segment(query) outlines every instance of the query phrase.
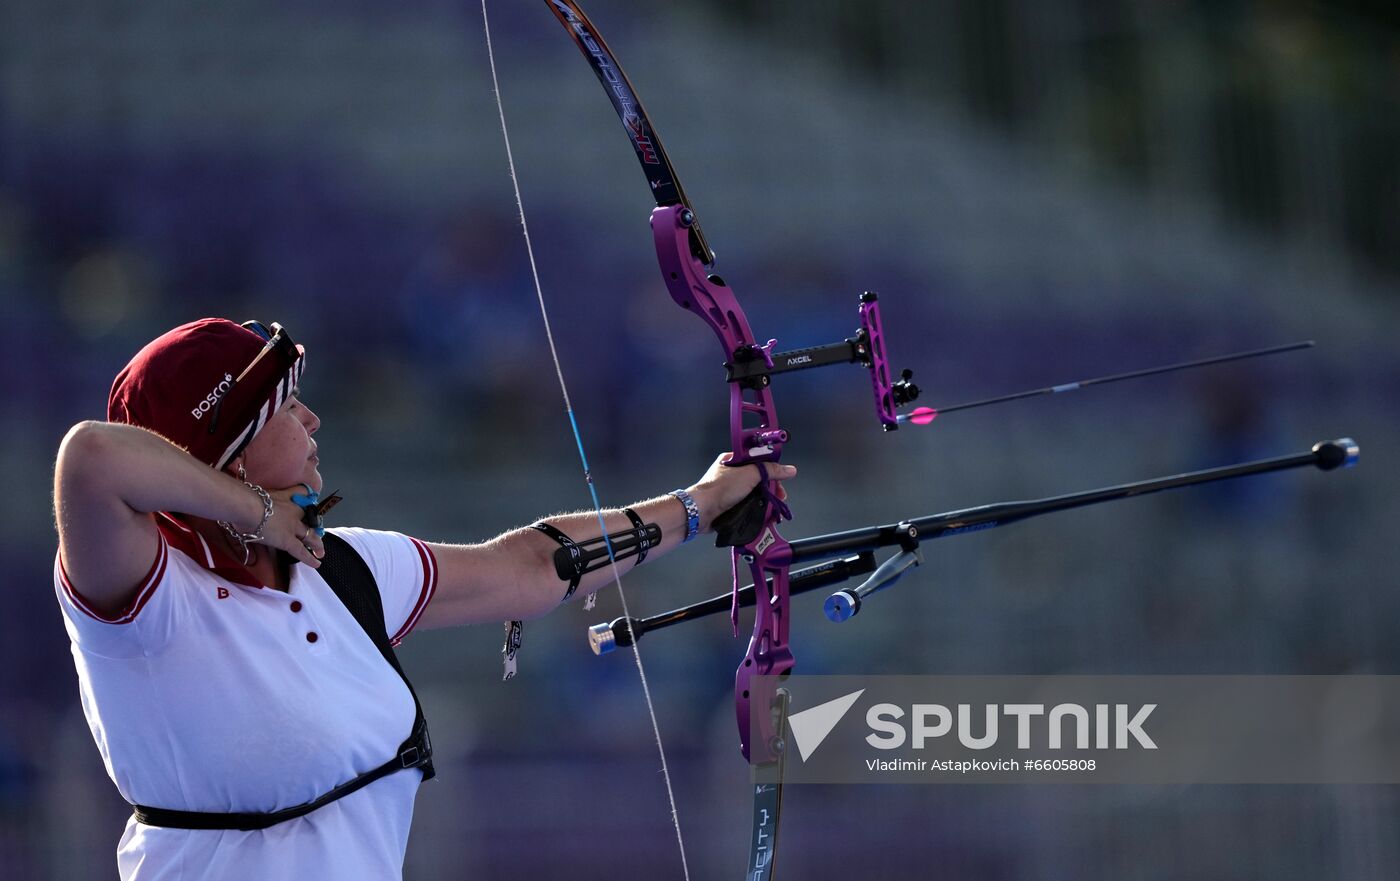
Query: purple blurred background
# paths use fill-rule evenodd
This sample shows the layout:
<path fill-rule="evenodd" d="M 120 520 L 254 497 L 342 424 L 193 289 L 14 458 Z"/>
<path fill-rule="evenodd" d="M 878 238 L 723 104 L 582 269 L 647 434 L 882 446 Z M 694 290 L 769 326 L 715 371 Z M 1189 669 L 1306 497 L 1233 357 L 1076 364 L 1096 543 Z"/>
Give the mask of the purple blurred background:
<path fill-rule="evenodd" d="M 854 623 L 829 626 L 814 595 L 794 601 L 793 644 L 803 673 L 1400 673 L 1395 404 L 1400 403 L 1400 42 L 1395 11 L 1358 3 L 807 2 L 598 3 L 586 4 L 645 101 L 756 331 L 789 349 L 848 336 L 860 290 L 880 291 L 892 360 L 915 369 L 930 406 L 1299 338 L 1319 341 L 1308 353 L 946 417 L 927 430 L 881 434 L 858 370 L 784 376 L 779 404 L 792 432 L 794 537 L 995 501 L 1035 497 L 1302 449 L 1350 433 L 1364 448 L 1361 469 L 1329 477 L 1300 472 L 1090 509 L 928 547 L 926 565 Z M 0 620 L 0 878 L 112 878 L 124 809 L 89 738 L 53 593 L 52 456 L 70 424 L 102 415 L 110 379 L 147 339 L 205 314 L 282 321 L 311 352 L 304 394 L 322 416 L 323 473 L 345 496 L 337 521 L 470 542 L 587 501 L 534 300 L 491 93 L 479 8 L 470 3 L 9 1 L 0 8 L 0 410 L 4 504 L 0 556 L 16 601 Z M 493 4 L 493 33 L 518 169 L 564 368 L 604 502 L 618 505 L 690 482 L 727 443 L 719 356 L 706 329 L 674 307 L 656 276 L 644 180 L 593 75 L 542 3 Z M 528 627 L 520 678 L 499 683 L 499 627 L 417 633 L 401 650 L 432 721 L 440 776 L 421 790 L 405 878 L 680 878 L 663 788 L 631 658 L 589 654 L 584 627 L 619 614 L 608 591 L 594 614 L 573 606 Z M 1400 798 L 1392 787 L 870 787 L 793 788 L 787 795 L 780 870 L 785 878 L 1391 879 L 1400 871 Z M 643 643 L 695 878 L 736 876 L 748 843 L 747 770 L 735 749 L 730 682 L 743 647 L 718 619 L 657 635 Z M 632 602 L 648 613 L 715 594 L 728 586 L 727 556 L 692 546 L 629 577 Z"/>

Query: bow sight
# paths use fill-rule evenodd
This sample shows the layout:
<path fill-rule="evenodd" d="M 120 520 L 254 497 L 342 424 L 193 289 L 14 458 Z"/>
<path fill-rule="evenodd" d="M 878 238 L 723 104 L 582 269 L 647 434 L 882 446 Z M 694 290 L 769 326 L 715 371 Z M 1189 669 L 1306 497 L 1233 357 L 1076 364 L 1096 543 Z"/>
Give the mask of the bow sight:
<path fill-rule="evenodd" d="M 897 380 L 891 381 L 878 302 L 878 294 L 868 291 L 861 294 L 859 311 L 861 326 L 853 336 L 836 343 L 775 353 L 770 352 L 776 341 L 771 339 L 765 346 L 753 346 L 735 351 L 733 360 L 724 364 L 728 381 L 753 389 L 769 386 L 771 375 L 845 363 L 858 363 L 871 371 L 877 415 L 885 431 L 896 430 L 903 419 L 896 412 L 896 408 L 908 404 L 918 397 L 920 390 L 912 381 L 913 371 L 905 368 Z M 716 275 L 709 279 L 723 285 Z"/>

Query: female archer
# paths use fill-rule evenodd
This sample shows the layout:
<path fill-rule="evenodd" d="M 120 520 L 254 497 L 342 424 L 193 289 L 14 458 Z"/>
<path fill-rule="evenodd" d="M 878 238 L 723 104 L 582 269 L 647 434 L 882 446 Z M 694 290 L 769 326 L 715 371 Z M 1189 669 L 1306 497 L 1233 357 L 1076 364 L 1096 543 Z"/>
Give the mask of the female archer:
<path fill-rule="evenodd" d="M 399 879 L 417 786 L 433 774 L 426 722 L 392 650 L 411 630 L 509 620 L 508 650 L 518 645 L 519 623 L 611 581 L 605 542 L 623 571 L 694 538 L 759 485 L 776 499 L 795 468 L 769 463 L 758 468 L 725 468 L 721 456 L 693 486 L 604 513 L 606 541 L 595 512 L 560 515 L 477 544 L 436 544 L 394 532 L 320 526 L 331 500 L 322 500 L 317 417 L 298 394 L 306 352 L 279 326 L 205 319 L 175 328 L 145 346 L 114 379 L 105 422 L 81 422 L 68 432 L 58 452 L 54 485 L 58 538 L 55 584 L 77 670 L 84 711 L 110 777 L 134 810 L 117 849 L 122 879 Z"/>

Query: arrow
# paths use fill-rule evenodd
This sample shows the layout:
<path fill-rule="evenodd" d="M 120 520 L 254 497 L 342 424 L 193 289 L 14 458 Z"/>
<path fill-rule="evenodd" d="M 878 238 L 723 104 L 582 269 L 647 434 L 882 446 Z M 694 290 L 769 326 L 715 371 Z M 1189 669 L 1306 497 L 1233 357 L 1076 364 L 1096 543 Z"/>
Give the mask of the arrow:
<path fill-rule="evenodd" d="M 982 407 L 1031 397 L 1072 391 L 1092 385 L 1098 385 L 1188 369 L 1277 354 L 1314 347 L 1314 341 L 1309 340 L 1261 349 L 1242 352 L 1077 381 L 939 408 L 921 407 L 897 417 L 900 424 L 928 425 L 940 414 Z"/>

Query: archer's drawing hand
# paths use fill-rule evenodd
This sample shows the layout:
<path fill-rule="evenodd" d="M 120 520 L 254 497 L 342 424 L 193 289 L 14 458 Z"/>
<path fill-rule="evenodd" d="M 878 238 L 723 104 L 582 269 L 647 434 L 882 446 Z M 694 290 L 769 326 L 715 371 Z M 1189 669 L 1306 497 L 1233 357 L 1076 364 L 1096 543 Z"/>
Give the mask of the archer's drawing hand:
<path fill-rule="evenodd" d="M 798 474 L 795 466 L 769 462 L 730 467 L 727 463 L 732 454 L 726 453 L 717 457 L 702 478 L 687 491 L 695 498 L 701 512 L 700 531 L 709 532 L 716 517 L 732 508 L 745 498 L 759 482 L 758 467 L 764 469 L 778 498 L 786 500 L 788 495 L 782 483 Z"/>
<path fill-rule="evenodd" d="M 263 529 L 261 544 L 283 550 L 299 561 L 318 569 L 325 555 L 323 540 L 303 522 L 305 511 L 301 506 L 291 500 L 292 496 L 306 491 L 300 483 L 293 487 L 269 492 L 273 500 L 273 514 Z"/>

